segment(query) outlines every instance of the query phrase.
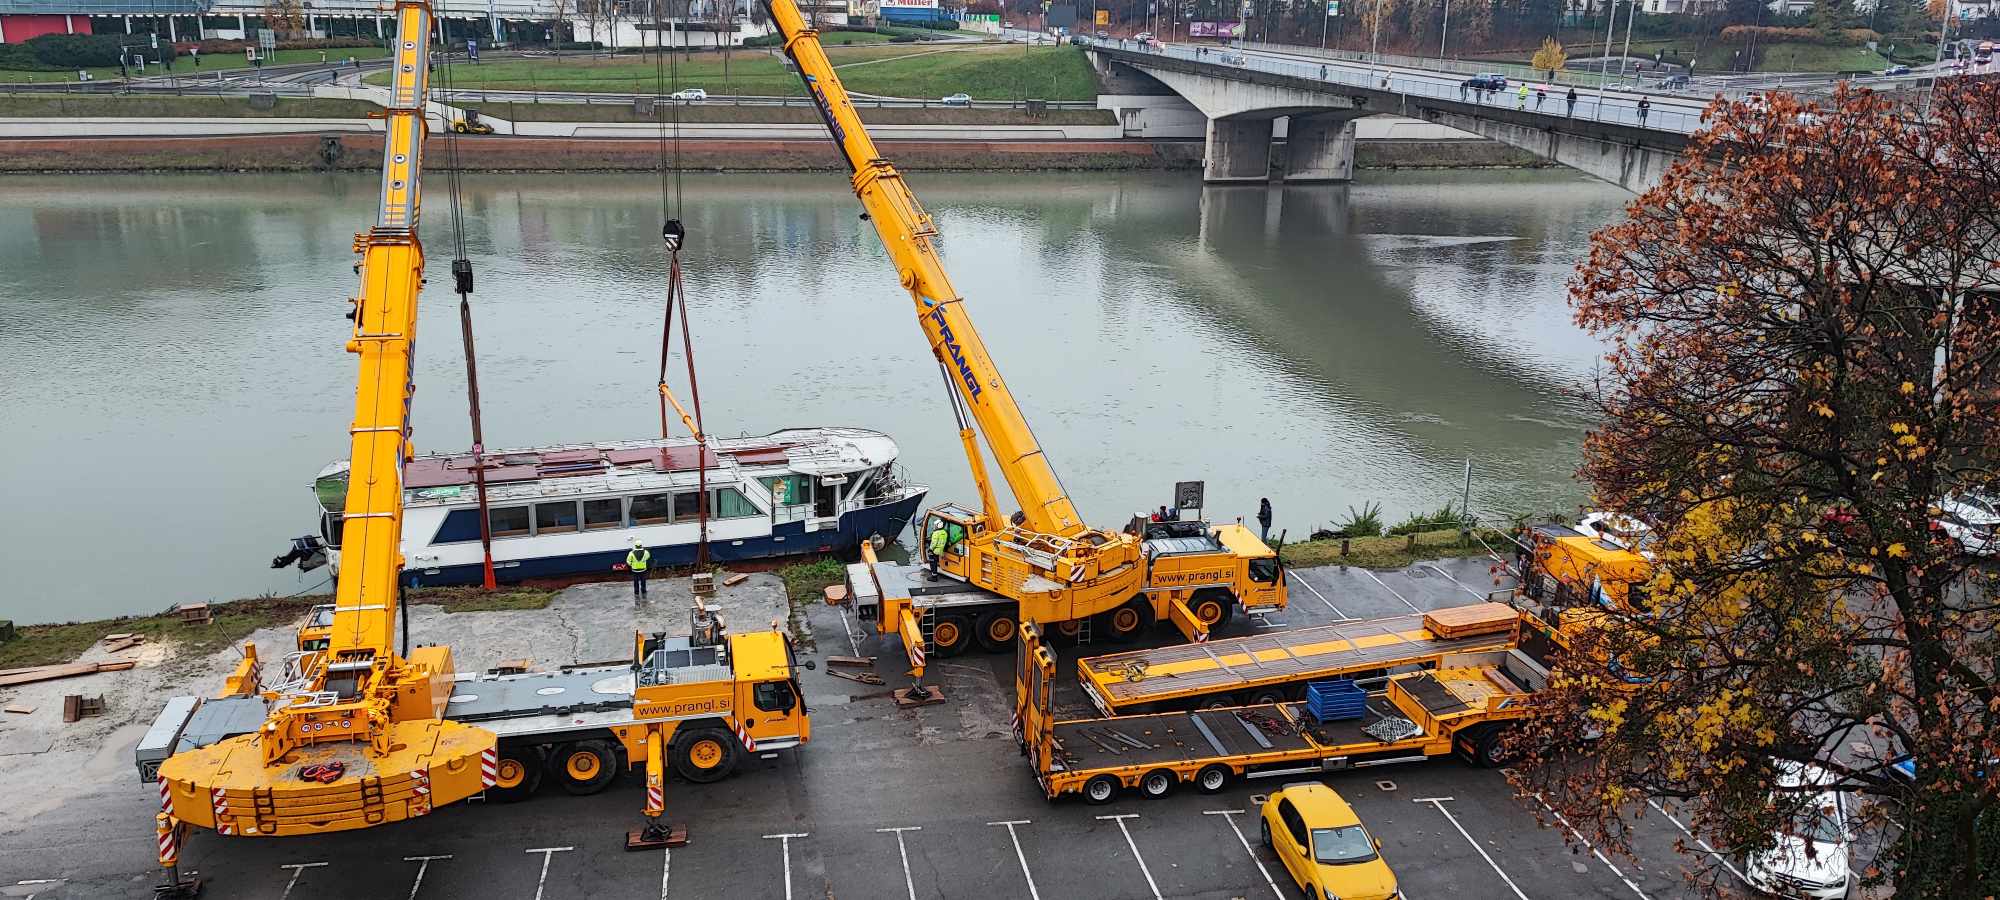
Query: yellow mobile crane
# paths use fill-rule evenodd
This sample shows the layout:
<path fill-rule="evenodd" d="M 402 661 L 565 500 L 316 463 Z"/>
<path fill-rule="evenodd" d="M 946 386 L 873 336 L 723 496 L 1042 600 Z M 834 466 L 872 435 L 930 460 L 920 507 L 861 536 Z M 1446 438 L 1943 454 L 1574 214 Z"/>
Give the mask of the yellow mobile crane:
<path fill-rule="evenodd" d="M 979 499 L 978 510 L 947 504 L 921 518 L 920 542 L 940 528 L 950 535 L 935 567 L 948 578 L 938 579 L 869 559 L 848 577 L 860 612 L 882 632 L 899 634 L 919 671 L 927 645 L 948 656 L 975 641 L 991 651 L 1010 650 L 1020 621 L 1056 623 L 1074 635 L 1077 625 L 1101 614 L 1107 627 L 1123 637 L 1156 620 L 1169 619 L 1198 641 L 1239 602 L 1247 609 L 1276 609 L 1284 604 L 1283 578 L 1274 553 L 1240 524 L 1210 529 L 1197 522 L 1190 533 L 1153 535 L 1137 525 L 1125 531 L 1093 529 L 1084 525 L 972 323 L 937 254 L 935 225 L 892 164 L 878 153 L 816 36 L 792 0 L 766 0 L 766 7 L 833 141 L 850 167 L 852 185 L 915 305 L 916 316 L 944 376 Z M 980 453 L 976 425 L 1021 509 L 1011 517 L 1002 515 Z"/>
<path fill-rule="evenodd" d="M 720 620 L 697 601 L 689 637 L 635 633 L 631 663 L 505 675 L 459 675 L 448 647 L 424 646 L 396 652 L 405 463 L 414 455 L 409 441 L 414 333 L 425 258 L 417 232 L 432 14 L 427 0 L 397 0 L 398 29 L 386 126 L 380 209 L 374 226 L 355 238 L 361 286 L 346 347 L 359 361 L 341 545 L 346 554 L 332 605 L 309 613 L 283 676 L 267 683 L 252 644 L 217 699 L 173 698 L 134 751 L 143 779 L 159 781 L 161 809 L 156 818 L 160 862 L 169 874 L 159 896 L 193 896 L 201 880 L 179 870 L 180 844 L 192 826 L 223 835 L 290 836 L 360 829 L 428 815 L 434 807 L 481 794 L 499 802 L 527 799 L 547 774 L 571 794 L 592 794 L 610 785 L 618 766 L 646 768 L 646 827 L 627 834 L 628 849 L 651 849 L 685 841 L 685 830 L 662 823 L 666 770 L 698 784 L 726 777 L 749 754 L 768 756 L 809 742 L 810 726 L 789 640 L 776 630 L 727 635 Z M 460 259 L 451 267 L 460 294 L 471 291 L 471 265 Z"/>

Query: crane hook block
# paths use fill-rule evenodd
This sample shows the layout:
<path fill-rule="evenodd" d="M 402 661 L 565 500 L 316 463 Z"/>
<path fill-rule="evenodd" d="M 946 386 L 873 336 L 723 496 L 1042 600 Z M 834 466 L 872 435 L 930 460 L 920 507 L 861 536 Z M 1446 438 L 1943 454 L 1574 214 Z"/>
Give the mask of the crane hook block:
<path fill-rule="evenodd" d="M 681 220 L 669 218 L 664 222 L 662 233 L 663 239 L 669 251 L 677 251 L 683 244 L 686 232 Z"/>
<path fill-rule="evenodd" d="M 453 261 L 451 270 L 455 280 L 455 291 L 461 295 L 473 292 L 474 279 L 472 266 L 468 259 L 460 258 Z"/>

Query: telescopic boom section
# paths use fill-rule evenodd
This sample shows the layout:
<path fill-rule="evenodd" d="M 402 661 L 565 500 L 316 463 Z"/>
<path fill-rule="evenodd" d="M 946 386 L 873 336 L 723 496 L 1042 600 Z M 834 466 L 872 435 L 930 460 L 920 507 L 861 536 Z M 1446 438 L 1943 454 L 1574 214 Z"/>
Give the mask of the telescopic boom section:
<path fill-rule="evenodd" d="M 916 305 L 918 319 L 936 356 L 989 446 L 1032 531 L 1064 537 L 1076 537 L 1086 530 L 964 309 L 964 303 L 946 274 L 933 243 L 937 233 L 933 223 L 892 164 L 880 157 L 816 37 L 792 0 L 765 0 L 768 12 L 784 37 L 786 54 L 793 60 L 834 141 L 852 169 L 852 184 Z M 975 473 L 982 466 L 973 458 Z"/>

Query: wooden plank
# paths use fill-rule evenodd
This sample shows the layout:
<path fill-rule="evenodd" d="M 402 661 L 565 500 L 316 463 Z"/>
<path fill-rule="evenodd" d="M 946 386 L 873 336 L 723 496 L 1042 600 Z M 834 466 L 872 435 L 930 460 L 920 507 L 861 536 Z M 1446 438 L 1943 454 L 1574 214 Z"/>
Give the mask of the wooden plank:
<path fill-rule="evenodd" d="M 723 582 L 723 586 L 732 587 L 746 581 L 750 576 L 746 573 L 737 573 L 727 576 Z"/>
<path fill-rule="evenodd" d="M 144 642 L 144 638 L 137 636 L 129 636 L 115 641 L 107 640 L 105 644 L 105 651 L 111 653 L 116 653 L 128 650 Z"/>
<path fill-rule="evenodd" d="M 1515 611 L 1508 605 L 1496 602 L 1485 602 L 1477 604 L 1434 610 L 1424 615 L 1424 626 L 1439 637 L 1454 638 L 1501 632 L 1513 627 L 1518 617 Z"/>
<path fill-rule="evenodd" d="M 826 658 L 827 666 L 872 667 L 875 663 L 876 657 L 872 656 L 863 657 L 832 655 Z"/>
<path fill-rule="evenodd" d="M 91 674 L 98 672 L 98 663 L 74 663 L 70 664 L 40 667 L 30 671 L 8 676 L 0 676 L 0 687 L 12 686 Z"/>
<path fill-rule="evenodd" d="M 116 660 L 97 663 L 96 671 L 101 672 L 126 671 L 136 667 L 137 662 L 133 660 Z"/>
<path fill-rule="evenodd" d="M 136 638 L 141 636 L 131 633 L 114 633 L 103 636 L 102 640 L 106 642 L 112 642 L 124 640 L 130 638 Z"/>
<path fill-rule="evenodd" d="M 35 713 L 36 707 L 17 704 L 7 704 L 4 708 L 5 713 L 20 714 L 25 715 Z"/>

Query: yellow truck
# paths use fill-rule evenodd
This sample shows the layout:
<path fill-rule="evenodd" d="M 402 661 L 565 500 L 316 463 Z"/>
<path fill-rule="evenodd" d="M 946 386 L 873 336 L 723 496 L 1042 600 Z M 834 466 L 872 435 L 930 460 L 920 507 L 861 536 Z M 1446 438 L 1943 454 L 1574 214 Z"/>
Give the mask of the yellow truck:
<path fill-rule="evenodd" d="M 1211 708 L 1302 699 L 1307 683 L 1337 677 L 1368 678 L 1416 668 L 1435 668 L 1452 655 L 1513 648 L 1520 615 L 1504 603 L 1486 602 L 1436 611 L 1272 632 L 1241 637 L 1087 657 L 1077 660 L 1079 682 L 1098 712 L 1108 716 L 1170 709 Z"/>
<path fill-rule="evenodd" d="M 1644 556 L 1606 538 L 1592 536 L 1565 525 L 1535 525 L 1526 531 L 1520 549 L 1521 593 L 1538 604 L 1564 610 L 1584 604 L 1606 608 L 1644 609 L 1644 586 L 1651 578 L 1651 563 Z"/>
<path fill-rule="evenodd" d="M 1291 702 L 1113 717 L 1058 720 L 1053 712 L 1055 655 L 1044 643 L 1038 624 L 1022 626 L 1016 674 L 1016 733 L 1031 771 L 1050 800 L 1075 794 L 1094 804 L 1106 803 L 1129 787 L 1148 797 L 1163 797 L 1185 784 L 1208 794 L 1220 791 L 1237 779 L 1310 774 L 1433 759 L 1456 752 L 1482 766 L 1497 766 L 1506 760 L 1501 739 L 1507 726 L 1535 712 L 1535 694 L 1546 687 L 1547 669 L 1516 648 L 1447 654 L 1436 668 L 1390 676 L 1379 691 L 1363 692 L 1350 709 L 1315 716 L 1311 703 Z"/>

